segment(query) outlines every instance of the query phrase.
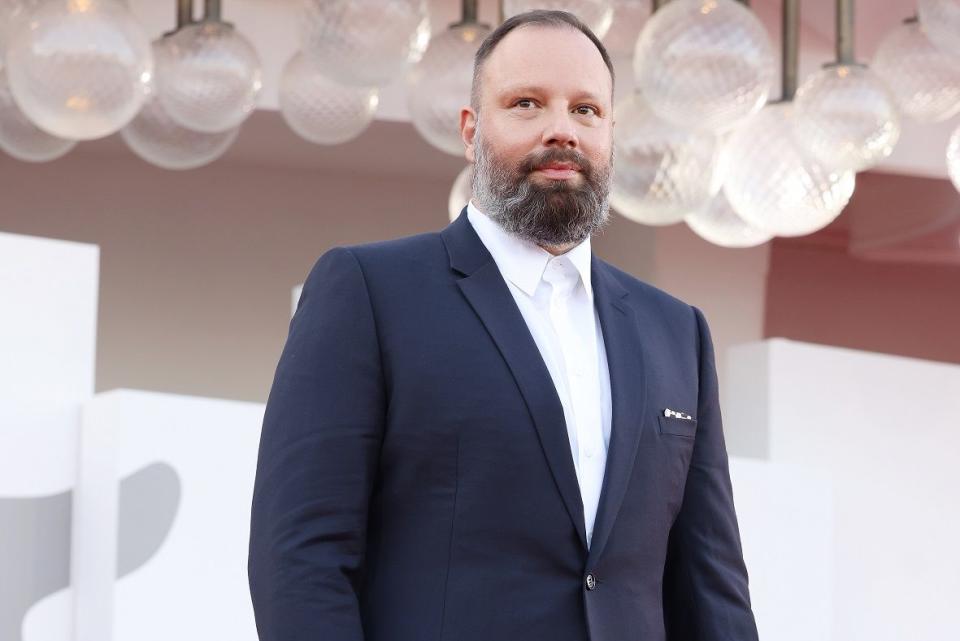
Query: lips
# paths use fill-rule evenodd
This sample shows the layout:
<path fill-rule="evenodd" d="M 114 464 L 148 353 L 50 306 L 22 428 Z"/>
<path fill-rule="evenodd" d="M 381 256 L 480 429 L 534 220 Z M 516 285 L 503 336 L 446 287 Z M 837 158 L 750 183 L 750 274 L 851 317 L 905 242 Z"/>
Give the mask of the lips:
<path fill-rule="evenodd" d="M 564 162 L 554 162 L 552 163 L 547 163 L 536 168 L 539 170 L 566 170 L 579 171 L 579 166 L 574 163 Z"/>
<path fill-rule="evenodd" d="M 579 172 L 579 166 L 573 163 L 565 162 L 554 162 L 542 165 L 536 168 L 537 171 L 548 178 L 556 180 L 565 180 L 576 176 Z"/>

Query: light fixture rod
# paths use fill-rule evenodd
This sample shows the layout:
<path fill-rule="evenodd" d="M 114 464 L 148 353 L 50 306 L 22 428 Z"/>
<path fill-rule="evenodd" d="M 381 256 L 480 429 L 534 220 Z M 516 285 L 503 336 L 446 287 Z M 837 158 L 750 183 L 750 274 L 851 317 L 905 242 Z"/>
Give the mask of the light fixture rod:
<path fill-rule="evenodd" d="M 477 23 L 477 0 L 462 0 L 462 12 L 461 23 Z"/>
<path fill-rule="evenodd" d="M 855 64 L 854 51 L 854 4 L 853 0 L 837 0 L 836 5 L 836 49 L 837 63 L 842 64 Z"/>
<path fill-rule="evenodd" d="M 669 1 L 667 0 L 652 0 L 652 11 L 655 12 L 661 8 Z"/>
<path fill-rule="evenodd" d="M 177 0 L 177 28 L 178 30 L 193 22 L 193 0 Z"/>
<path fill-rule="evenodd" d="M 204 21 L 219 22 L 221 21 L 221 0 L 204 0 Z"/>
<path fill-rule="evenodd" d="M 450 25 L 450 28 L 474 25 L 474 26 L 478 25 L 478 21 L 477 0 L 462 0 L 461 20 Z"/>
<path fill-rule="evenodd" d="M 782 52 L 781 56 L 782 72 L 782 86 L 781 101 L 792 101 L 797 91 L 798 73 L 799 27 L 799 0 L 783 0 L 782 7 Z"/>
<path fill-rule="evenodd" d="M 498 9 L 497 18 L 497 25 L 502 24 L 505 20 L 505 15 L 504 0 L 499 0 L 497 4 Z"/>

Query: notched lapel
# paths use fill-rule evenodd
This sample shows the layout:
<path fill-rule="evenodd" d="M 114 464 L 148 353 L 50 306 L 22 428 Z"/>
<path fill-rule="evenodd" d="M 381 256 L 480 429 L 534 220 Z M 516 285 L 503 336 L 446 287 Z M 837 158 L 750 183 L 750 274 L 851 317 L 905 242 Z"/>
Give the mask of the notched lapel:
<path fill-rule="evenodd" d="M 563 409 L 548 370 L 521 313 L 495 263 L 492 260 L 471 275 L 458 281 L 458 285 L 493 339 L 511 371 L 530 412 L 553 477 L 580 539 L 586 549 L 586 540 L 583 507 L 567 433 Z"/>
<path fill-rule="evenodd" d="M 587 549 L 583 507 L 568 437 L 562 405 L 542 356 L 511 293 L 496 264 L 469 223 L 465 207 L 459 217 L 441 232 L 453 269 L 466 276 L 456 281 L 463 294 L 483 323 L 510 369 L 533 420 L 544 453 L 559 492 L 583 547 Z"/>
<path fill-rule="evenodd" d="M 594 257 L 591 269 L 595 300 L 607 355 L 611 392 L 612 415 L 610 444 L 593 537 L 591 543 L 588 564 L 595 563 L 606 544 L 623 500 L 632 472 L 643 427 L 643 412 L 647 394 L 643 350 L 640 331 L 634 311 L 628 303 L 628 292 L 616 280 L 605 265 Z"/>

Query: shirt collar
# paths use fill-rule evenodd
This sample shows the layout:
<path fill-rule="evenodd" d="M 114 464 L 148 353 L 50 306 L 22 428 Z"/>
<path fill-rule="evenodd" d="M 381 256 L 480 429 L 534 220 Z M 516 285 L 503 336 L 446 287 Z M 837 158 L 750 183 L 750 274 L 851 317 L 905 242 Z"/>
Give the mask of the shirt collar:
<path fill-rule="evenodd" d="M 502 274 L 528 295 L 533 297 L 547 264 L 553 255 L 534 243 L 517 237 L 503 229 L 500 225 L 478 209 L 471 200 L 468 204 L 468 220 L 495 261 Z M 568 258 L 577 270 L 588 296 L 592 301 L 591 264 L 591 245 L 589 236 L 580 243 L 563 254 Z"/>

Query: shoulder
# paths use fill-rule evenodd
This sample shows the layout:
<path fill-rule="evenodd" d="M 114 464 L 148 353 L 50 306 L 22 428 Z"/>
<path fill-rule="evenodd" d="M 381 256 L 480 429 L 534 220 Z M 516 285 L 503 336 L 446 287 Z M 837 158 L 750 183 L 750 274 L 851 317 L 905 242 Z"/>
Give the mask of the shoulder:
<path fill-rule="evenodd" d="M 598 259 L 601 269 L 628 293 L 625 302 L 633 309 L 644 335 L 661 344 L 674 346 L 679 349 L 683 346 L 694 349 L 698 352 L 705 343 L 710 344 L 711 340 L 709 327 L 702 311 L 698 308 L 654 286 L 623 271 L 607 262 Z"/>
<path fill-rule="evenodd" d="M 610 278 L 628 292 L 632 301 L 636 304 L 648 309 L 656 310 L 669 316 L 680 316 L 692 319 L 692 313 L 698 310 L 682 300 L 630 274 L 603 260 L 598 258 L 597 262 Z"/>
<path fill-rule="evenodd" d="M 356 244 L 344 244 L 333 247 L 324 252 L 316 261 L 308 279 L 330 277 L 331 273 L 350 274 L 353 282 L 360 283 L 371 293 L 401 290 L 405 291 L 417 286 L 441 281 L 444 275 L 449 273 L 449 259 L 439 232 L 428 232 L 386 240 Z"/>
<path fill-rule="evenodd" d="M 408 269 L 417 264 L 429 264 L 435 267 L 438 260 L 445 260 L 446 255 L 439 232 L 427 232 L 393 239 L 365 243 L 340 245 L 330 248 L 319 257 L 317 262 L 321 263 L 328 260 L 341 261 L 359 266 L 364 271 L 388 271 L 401 268 Z"/>

